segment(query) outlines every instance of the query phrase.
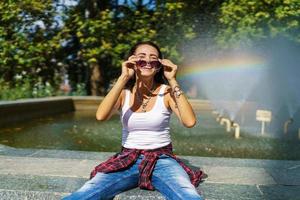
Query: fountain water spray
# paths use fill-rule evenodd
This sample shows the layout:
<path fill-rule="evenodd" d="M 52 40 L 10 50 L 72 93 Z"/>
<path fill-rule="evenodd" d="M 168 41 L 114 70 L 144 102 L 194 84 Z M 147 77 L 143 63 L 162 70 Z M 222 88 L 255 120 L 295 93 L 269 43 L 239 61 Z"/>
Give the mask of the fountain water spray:
<path fill-rule="evenodd" d="M 221 114 L 218 114 L 216 120 L 218 122 L 220 122 L 223 117 Z"/>
<path fill-rule="evenodd" d="M 214 112 L 217 122 L 224 124 L 229 124 L 228 120 L 224 119 L 224 116 L 237 124 L 242 131 L 247 134 L 260 135 L 264 135 L 267 127 L 268 136 L 275 137 L 282 137 L 282 132 L 283 124 L 285 124 L 285 132 L 297 132 L 300 124 L 300 80 L 299 78 L 300 70 L 299 66 L 300 60 L 299 52 L 300 46 L 283 38 L 274 38 L 250 49 L 243 48 L 223 51 L 211 51 L 202 56 L 197 55 L 192 59 L 187 59 L 184 68 L 180 72 L 180 79 L 191 81 L 198 86 L 202 96 L 208 99 L 218 113 Z M 268 119 L 260 119 L 255 117 L 257 109 L 267 111 Z M 295 122 L 286 122 L 288 118 L 292 118 Z"/>

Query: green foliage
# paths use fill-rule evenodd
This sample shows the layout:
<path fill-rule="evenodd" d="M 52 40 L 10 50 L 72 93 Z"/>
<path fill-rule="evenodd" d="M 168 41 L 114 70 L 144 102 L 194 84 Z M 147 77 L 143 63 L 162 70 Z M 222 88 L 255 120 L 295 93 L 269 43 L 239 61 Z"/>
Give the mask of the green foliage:
<path fill-rule="evenodd" d="M 190 25 L 183 22 L 183 17 L 182 10 L 186 5 L 183 3 L 167 3 L 152 10 L 145 5 L 137 7 L 128 4 L 118 5 L 117 9 L 106 9 L 102 10 L 97 7 L 93 9 L 94 16 L 79 15 L 85 9 L 89 9 L 82 7 L 83 3 L 79 3 L 78 7 L 74 7 L 74 9 L 70 11 L 69 16 L 61 35 L 66 36 L 65 41 L 71 41 L 75 36 L 80 48 L 77 49 L 85 62 L 96 60 L 102 68 L 105 76 L 112 78 L 110 72 L 119 67 L 124 58 L 132 45 L 139 41 L 151 40 L 158 43 L 162 48 L 163 53 L 168 57 L 178 62 L 181 60 L 179 49 L 180 41 L 184 41 L 192 38 L 196 35 Z M 74 45 L 72 42 L 68 44 Z"/>
<path fill-rule="evenodd" d="M 87 95 L 85 87 L 87 86 L 83 83 L 77 83 L 76 86 L 75 90 L 72 91 L 71 95 L 74 96 L 85 96 Z"/>
<path fill-rule="evenodd" d="M 55 94 L 55 87 L 51 86 L 49 82 L 43 83 L 42 82 L 40 78 L 34 85 L 31 84 L 32 80 L 28 77 L 23 77 L 22 75 L 18 75 L 16 76 L 15 77 L 15 84 L 13 87 L 11 86 L 6 82 L 2 79 L 0 79 L 0 89 L 1 91 L 0 96 L 0 100 L 14 100 L 24 98 L 33 98 L 50 96 L 54 96 Z"/>
<path fill-rule="evenodd" d="M 0 79 L 0 100 L 13 100 L 25 98 L 37 98 L 41 97 L 58 96 L 56 95 L 63 96 L 84 96 L 86 95 L 85 84 L 83 83 L 77 83 L 75 88 L 69 92 L 67 93 L 50 84 L 49 82 L 43 82 L 41 78 L 38 79 L 33 85 L 30 83 L 34 82 L 28 77 L 21 75 L 16 75 L 14 78 L 16 83 L 13 87 L 7 82 L 2 79 Z"/>
<path fill-rule="evenodd" d="M 176 62 L 181 62 L 183 58 L 181 53 L 179 49 L 184 43 L 193 39 L 197 36 L 193 28 L 192 23 L 188 23 L 185 19 L 185 16 L 183 12 L 188 6 L 188 5 L 181 2 L 178 3 L 166 3 L 165 7 L 157 9 L 157 17 L 156 21 L 162 20 L 158 29 L 157 34 L 157 40 L 162 46 L 162 51 L 166 52 L 167 57 L 169 57 Z"/>
<path fill-rule="evenodd" d="M 219 20 L 223 27 L 219 32 L 217 39 L 220 45 L 224 47 L 228 47 L 240 44 L 241 42 L 247 45 L 252 45 L 256 41 L 260 41 L 269 38 L 280 36 L 284 36 L 298 43 L 300 42 L 300 0 L 229 0 L 224 2 L 221 8 L 221 13 Z"/>
<path fill-rule="evenodd" d="M 15 1 L 1 1 L 0 4 L 0 73 L 4 79 L 6 81 L 10 82 L 10 85 L 18 87 L 14 77 L 18 74 L 26 73 L 31 79 L 36 78 L 41 78 L 45 81 L 53 81 L 53 74 L 55 73 L 56 69 L 52 67 L 50 61 L 56 51 L 54 44 L 58 41 L 54 38 L 57 27 L 54 26 L 55 22 L 54 17 L 56 13 L 52 0 L 45 0 L 41 1 L 35 0 L 17 0 Z M 33 83 L 27 83 L 31 85 Z"/>
<path fill-rule="evenodd" d="M 1 99 L 12 99 L 28 97 L 38 97 L 50 95 L 87 95 L 89 90 L 86 86 L 94 72 L 91 63 L 96 63 L 102 77 L 95 81 L 101 82 L 101 92 L 109 87 L 109 83 L 118 76 L 121 64 L 132 45 L 139 41 L 152 40 L 160 46 L 165 58 L 168 58 L 180 65 L 186 55 L 197 56 L 202 52 L 208 50 L 215 51 L 216 47 L 212 44 L 215 38 L 219 45 L 226 48 L 241 44 L 251 45 L 255 42 L 282 35 L 298 43 L 300 42 L 300 2 L 296 0 L 244 0 L 172 1 L 167 0 L 161 1 L 114 1 L 78 0 L 78 4 L 74 6 L 67 6 L 56 0 L 9 0 L 0 2 L 0 51 Z M 64 74 L 68 74 L 73 89 L 70 93 L 58 92 Z M 22 81 L 15 79 L 21 74 L 25 77 Z M 185 55 L 182 49 L 189 49 Z M 203 38 L 210 40 L 197 42 Z"/>

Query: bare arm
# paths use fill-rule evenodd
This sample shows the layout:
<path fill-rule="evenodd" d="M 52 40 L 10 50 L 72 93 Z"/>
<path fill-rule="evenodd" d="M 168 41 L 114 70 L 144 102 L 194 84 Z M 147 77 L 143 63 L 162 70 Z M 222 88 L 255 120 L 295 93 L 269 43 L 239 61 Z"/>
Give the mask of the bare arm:
<path fill-rule="evenodd" d="M 186 97 L 182 94 L 178 97 L 175 97 L 173 94 L 173 90 L 176 86 L 180 86 L 179 85 L 176 80 L 177 79 L 173 79 L 168 81 L 172 89 L 171 90 L 171 94 L 169 100 L 169 104 L 171 108 L 175 113 L 184 126 L 189 128 L 193 127 L 196 123 L 196 117 L 192 108 Z"/>
<path fill-rule="evenodd" d="M 160 61 L 164 67 L 164 74 L 168 81 L 170 85 L 171 89 L 169 89 L 169 96 L 168 101 L 169 105 L 172 110 L 177 116 L 183 125 L 190 128 L 193 127 L 196 123 L 196 117 L 192 108 L 186 97 L 182 94 L 178 96 L 174 95 L 174 89 L 176 86 L 180 88 L 178 83 L 176 79 L 177 66 L 167 59 L 162 59 Z"/>
<path fill-rule="evenodd" d="M 120 107 L 121 103 L 121 96 L 122 90 L 125 85 L 127 82 L 127 78 L 123 76 L 120 76 L 117 81 L 113 87 L 105 97 L 102 101 L 97 110 L 96 115 L 96 119 L 102 121 L 108 120 L 116 110 Z"/>
<path fill-rule="evenodd" d="M 122 91 L 124 87 L 127 82 L 134 74 L 134 67 L 136 59 L 135 56 L 131 56 L 128 60 L 122 63 L 122 73 L 113 87 L 105 97 L 102 101 L 97 110 L 96 115 L 96 119 L 102 121 L 108 120 L 116 110 L 120 107 L 121 103 L 121 97 Z"/>

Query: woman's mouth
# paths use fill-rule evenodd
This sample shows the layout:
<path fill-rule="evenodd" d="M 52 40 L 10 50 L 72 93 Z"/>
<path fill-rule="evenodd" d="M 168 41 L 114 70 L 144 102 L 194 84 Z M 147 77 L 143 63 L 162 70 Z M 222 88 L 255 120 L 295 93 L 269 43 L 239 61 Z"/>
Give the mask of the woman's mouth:
<path fill-rule="evenodd" d="M 149 69 L 147 70 L 154 68 L 150 66 L 144 66 L 139 68 L 144 69 Z"/>

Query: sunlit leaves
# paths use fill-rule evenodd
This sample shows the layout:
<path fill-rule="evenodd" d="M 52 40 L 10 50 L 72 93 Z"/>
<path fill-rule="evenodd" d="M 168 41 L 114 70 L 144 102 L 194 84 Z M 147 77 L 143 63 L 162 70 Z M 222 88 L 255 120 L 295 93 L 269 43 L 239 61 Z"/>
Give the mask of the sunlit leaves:
<path fill-rule="evenodd" d="M 248 45 L 252 45 L 254 41 L 259 41 L 269 37 L 284 36 L 290 38 L 296 42 L 300 42 L 300 28 L 299 24 L 300 18 L 300 1 L 296 0 L 229 0 L 224 2 L 221 8 L 221 14 L 219 20 L 223 27 L 219 32 L 219 34 L 217 38 L 220 45 L 224 47 L 228 47 L 238 45 L 242 43 Z"/>
<path fill-rule="evenodd" d="M 45 0 L 41 1 L 33 0 L 18 0 L 14 1 L 0 1 L 0 73 L 5 80 L 10 82 L 13 86 L 17 82 L 13 79 L 14 75 L 26 72 L 26 76 L 29 78 L 37 77 L 38 73 L 36 69 L 40 68 L 42 73 L 46 73 L 54 69 L 46 67 L 51 59 L 51 55 L 55 50 L 56 45 L 55 35 L 56 27 L 53 26 L 56 13 L 52 0 Z M 49 77 L 45 76 L 44 80 L 50 79 Z"/>

